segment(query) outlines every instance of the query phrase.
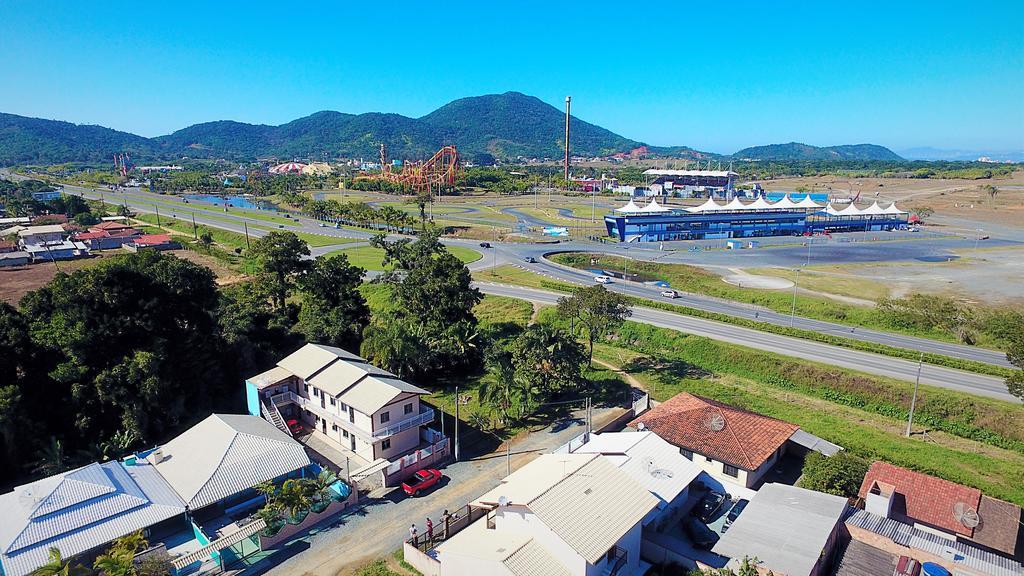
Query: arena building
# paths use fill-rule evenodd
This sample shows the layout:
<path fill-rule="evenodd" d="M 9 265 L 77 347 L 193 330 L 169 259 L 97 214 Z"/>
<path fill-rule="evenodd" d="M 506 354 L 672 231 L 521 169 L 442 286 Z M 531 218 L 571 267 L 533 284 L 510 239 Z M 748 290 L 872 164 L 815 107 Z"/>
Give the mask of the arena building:
<path fill-rule="evenodd" d="M 654 200 L 642 207 L 636 205 L 633 199 L 604 218 L 608 235 L 616 237 L 620 242 L 654 242 L 678 240 L 744 238 L 772 236 L 796 236 L 819 233 L 895 230 L 907 228 L 908 214 L 892 204 L 884 209 L 876 202 L 863 210 L 852 203 L 838 210 L 829 203 L 823 207 L 807 195 L 800 201 L 795 202 L 787 195 L 777 202 L 771 203 L 762 198 L 746 204 L 735 198 L 724 206 L 711 199 L 696 207 L 670 208 L 660 205 Z"/>
<path fill-rule="evenodd" d="M 672 170 L 648 169 L 642 174 L 649 179 L 647 188 L 659 194 L 687 197 L 693 197 L 698 195 L 715 196 L 722 198 L 731 198 L 735 190 L 735 181 L 736 173 L 728 170 Z"/>

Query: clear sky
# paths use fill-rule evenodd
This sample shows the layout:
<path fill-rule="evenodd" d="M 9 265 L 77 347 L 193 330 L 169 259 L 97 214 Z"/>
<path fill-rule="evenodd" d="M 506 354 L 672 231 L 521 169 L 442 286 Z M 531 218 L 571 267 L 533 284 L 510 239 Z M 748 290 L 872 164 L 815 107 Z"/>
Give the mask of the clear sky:
<path fill-rule="evenodd" d="M 639 141 L 729 153 L 750 145 L 794 141 L 820 145 L 872 142 L 898 150 L 918 146 L 985 149 L 1024 149 L 1024 1 L 748 2 L 713 3 L 667 2 L 458 2 L 245 2 L 232 6 L 218 2 L 65 2 L 0 0 L 0 111 L 105 126 L 149 136 L 164 134 L 194 123 L 223 119 L 276 125 L 324 109 L 355 113 L 380 110 L 418 117 L 458 97 L 517 90 L 559 106 L 571 93 L 574 115 Z"/>

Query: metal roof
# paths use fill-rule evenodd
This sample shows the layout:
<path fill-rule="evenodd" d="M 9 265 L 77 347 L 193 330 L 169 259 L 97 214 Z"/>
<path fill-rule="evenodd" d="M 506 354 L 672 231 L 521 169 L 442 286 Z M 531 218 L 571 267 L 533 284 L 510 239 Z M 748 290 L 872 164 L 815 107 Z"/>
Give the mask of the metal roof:
<path fill-rule="evenodd" d="M 161 447 L 162 459 L 155 463 L 155 451 L 146 457 L 192 511 L 249 488 L 263 481 L 271 480 L 309 465 L 309 460 L 302 445 L 267 421 L 255 416 L 213 414 Z"/>
<path fill-rule="evenodd" d="M 305 380 L 321 370 L 339 358 L 354 359 L 359 359 L 359 357 L 340 348 L 310 343 L 280 361 L 278 365 Z"/>
<path fill-rule="evenodd" d="M 846 498 L 770 482 L 762 487 L 712 550 L 716 554 L 735 559 L 755 557 L 762 561 L 765 568 L 791 576 L 804 576 L 812 573 L 836 525 L 840 523 L 847 506 Z"/>
<path fill-rule="evenodd" d="M 288 378 L 294 376 L 291 372 L 279 366 L 276 366 L 260 374 L 246 379 L 255 385 L 259 390 L 279 383 Z"/>
<path fill-rule="evenodd" d="M 96 463 L 21 486 L 0 497 L 0 516 L 5 519 L 0 525 L 0 559 L 5 576 L 23 576 L 47 562 L 49 547 L 58 547 L 66 558 L 103 545 L 117 538 L 184 513 L 184 503 L 146 462 L 127 467 L 116 461 L 102 464 Z"/>
<path fill-rule="evenodd" d="M 571 572 L 542 545 L 535 540 L 531 539 L 524 545 L 510 555 L 503 563 L 515 576 L 570 576 Z"/>
<path fill-rule="evenodd" d="M 738 174 L 732 171 L 712 170 L 676 170 L 654 169 L 648 169 L 643 172 L 644 175 L 665 176 L 686 176 L 709 177 L 724 177 L 735 176 Z"/>
<path fill-rule="evenodd" d="M 790 436 L 789 441 L 806 448 L 820 453 L 826 456 L 831 456 L 844 449 L 842 447 L 809 433 L 802 429 L 798 429 Z"/>

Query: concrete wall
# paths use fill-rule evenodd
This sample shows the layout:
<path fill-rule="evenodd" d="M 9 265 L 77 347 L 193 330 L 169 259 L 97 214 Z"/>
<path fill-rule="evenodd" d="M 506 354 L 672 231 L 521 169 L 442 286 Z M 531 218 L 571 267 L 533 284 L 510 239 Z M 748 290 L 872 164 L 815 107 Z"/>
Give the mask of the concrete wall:
<path fill-rule="evenodd" d="M 408 542 L 405 542 L 403 546 L 403 556 L 405 561 L 425 576 L 439 576 L 440 572 L 440 562 L 422 552 Z M 446 574 L 458 574 L 459 566 L 446 566 Z"/>

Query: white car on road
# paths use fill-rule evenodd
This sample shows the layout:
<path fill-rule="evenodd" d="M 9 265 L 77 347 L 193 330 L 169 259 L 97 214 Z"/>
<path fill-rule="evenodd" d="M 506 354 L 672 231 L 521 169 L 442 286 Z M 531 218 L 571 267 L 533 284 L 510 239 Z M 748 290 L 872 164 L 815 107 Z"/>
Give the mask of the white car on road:
<path fill-rule="evenodd" d="M 600 284 L 608 284 L 612 283 L 612 279 L 608 276 L 603 275 L 599 275 L 594 278 L 594 281 Z"/>
<path fill-rule="evenodd" d="M 660 292 L 661 296 L 668 298 L 674 299 L 680 297 L 677 291 L 671 289 L 667 289 Z"/>

